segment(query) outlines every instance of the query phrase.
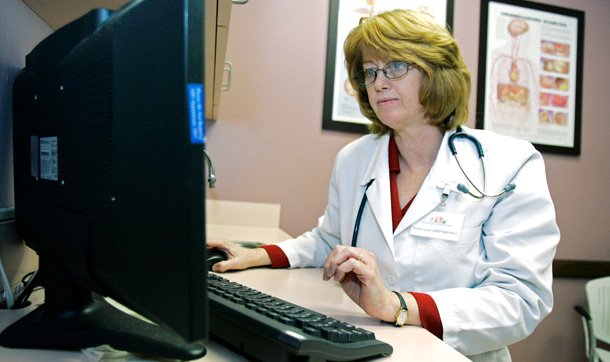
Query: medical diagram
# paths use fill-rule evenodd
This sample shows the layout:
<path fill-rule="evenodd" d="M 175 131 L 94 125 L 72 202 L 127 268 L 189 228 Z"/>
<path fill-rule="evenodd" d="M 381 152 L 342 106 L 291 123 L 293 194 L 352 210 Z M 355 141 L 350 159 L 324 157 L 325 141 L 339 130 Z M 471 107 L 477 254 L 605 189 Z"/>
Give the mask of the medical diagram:
<path fill-rule="evenodd" d="M 538 94 L 533 59 L 528 58 L 528 54 L 521 54 L 521 45 L 527 42 L 530 27 L 527 21 L 519 19 L 514 19 L 509 22 L 507 29 L 509 36 L 508 45 L 501 49 L 497 49 L 495 58 L 492 64 L 490 75 L 491 84 L 490 89 L 491 120 L 497 123 L 506 124 L 514 126 L 525 124 L 530 118 L 535 107 L 534 96 Z M 502 53 L 508 50 L 508 53 Z"/>
<path fill-rule="evenodd" d="M 546 124 L 565 126 L 568 122 L 569 85 L 570 64 L 568 60 L 570 55 L 570 46 L 564 43 L 545 39 L 536 34 L 532 34 L 531 24 L 527 21 L 522 19 L 512 19 L 505 28 L 508 38 L 505 45 L 494 50 L 491 64 L 488 100 L 490 107 L 490 121 L 498 125 L 505 125 L 513 127 L 540 126 Z M 528 44 L 532 41 L 536 42 L 533 48 Z"/>

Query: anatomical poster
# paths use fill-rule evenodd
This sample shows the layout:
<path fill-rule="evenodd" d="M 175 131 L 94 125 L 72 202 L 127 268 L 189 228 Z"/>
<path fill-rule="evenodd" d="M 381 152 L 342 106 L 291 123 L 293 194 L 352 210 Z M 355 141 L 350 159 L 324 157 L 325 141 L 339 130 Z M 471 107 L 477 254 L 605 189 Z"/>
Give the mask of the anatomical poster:
<path fill-rule="evenodd" d="M 549 146 L 545 150 L 567 153 L 579 153 L 580 141 L 582 83 L 582 34 L 584 14 L 575 12 L 578 16 L 572 16 L 572 10 L 561 9 L 563 13 L 553 10 L 515 5 L 515 1 L 508 3 L 496 1 L 483 0 L 487 8 L 481 15 L 481 49 L 486 51 L 481 55 L 478 94 L 478 127 L 530 141 L 536 145 Z"/>

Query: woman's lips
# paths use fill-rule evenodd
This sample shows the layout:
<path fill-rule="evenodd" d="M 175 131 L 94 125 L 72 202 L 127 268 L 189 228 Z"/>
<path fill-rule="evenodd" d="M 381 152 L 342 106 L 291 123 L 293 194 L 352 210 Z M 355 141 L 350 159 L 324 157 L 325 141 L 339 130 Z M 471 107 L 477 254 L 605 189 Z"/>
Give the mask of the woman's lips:
<path fill-rule="evenodd" d="M 381 106 L 389 104 L 397 100 L 396 98 L 382 98 L 377 101 L 377 104 Z"/>

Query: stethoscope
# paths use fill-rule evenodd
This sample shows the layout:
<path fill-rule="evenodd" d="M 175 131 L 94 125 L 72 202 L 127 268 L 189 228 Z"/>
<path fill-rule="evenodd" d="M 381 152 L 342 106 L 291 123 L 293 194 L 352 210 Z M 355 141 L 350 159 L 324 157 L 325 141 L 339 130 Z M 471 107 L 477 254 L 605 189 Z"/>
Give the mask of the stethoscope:
<path fill-rule="evenodd" d="M 501 196 L 514 190 L 516 186 L 512 182 L 507 184 L 502 191 L 496 194 L 487 194 L 487 189 L 486 164 L 485 164 L 483 148 L 477 138 L 463 131 L 462 126 L 458 126 L 456 132 L 449 137 L 448 145 L 461 171 L 472 186 L 478 193 L 478 195 L 471 192 L 467 186 L 461 183 L 457 185 L 457 189 L 462 192 L 478 199 L 489 197 L 493 198 Z M 456 138 L 465 138 L 471 141 L 476 146 L 483 173 L 483 192 L 474 184 L 462 167 L 460 163 L 454 143 Z"/>
<path fill-rule="evenodd" d="M 478 199 L 481 199 L 486 197 L 493 198 L 501 196 L 512 191 L 516 188 L 515 184 L 511 182 L 506 185 L 501 192 L 494 194 L 487 194 L 487 187 L 486 166 L 484 158 L 484 154 L 482 146 L 478 139 L 470 134 L 466 133 L 461 126 L 458 126 L 455 133 L 450 136 L 448 140 L 448 145 L 452 154 L 456 161 L 461 171 L 471 185 L 479 193 L 477 194 L 472 193 L 467 186 L 461 183 L 457 185 L 457 189 L 463 193 Z M 460 163 L 454 141 L 459 138 L 465 138 L 470 141 L 476 146 L 483 173 L 483 190 L 476 186 L 467 174 Z M 364 194 L 357 213 L 352 239 L 352 247 L 356 246 L 362 214 L 367 201 L 367 197 L 366 192 L 375 179 L 372 179 L 366 184 Z"/>

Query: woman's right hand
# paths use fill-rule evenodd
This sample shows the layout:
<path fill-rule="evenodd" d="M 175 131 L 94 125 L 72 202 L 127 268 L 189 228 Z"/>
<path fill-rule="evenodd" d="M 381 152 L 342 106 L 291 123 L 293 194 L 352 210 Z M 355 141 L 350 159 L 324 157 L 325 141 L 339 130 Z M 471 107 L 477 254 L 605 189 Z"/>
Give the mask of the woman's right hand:
<path fill-rule="evenodd" d="M 253 267 L 271 265 L 271 260 L 266 250 L 262 248 L 257 248 L 253 249 L 240 246 L 226 239 L 218 238 L 207 238 L 207 249 L 213 248 L 226 252 L 227 260 L 219 262 L 214 265 L 212 270 L 215 272 L 224 272 L 230 270 L 241 270 Z"/>

